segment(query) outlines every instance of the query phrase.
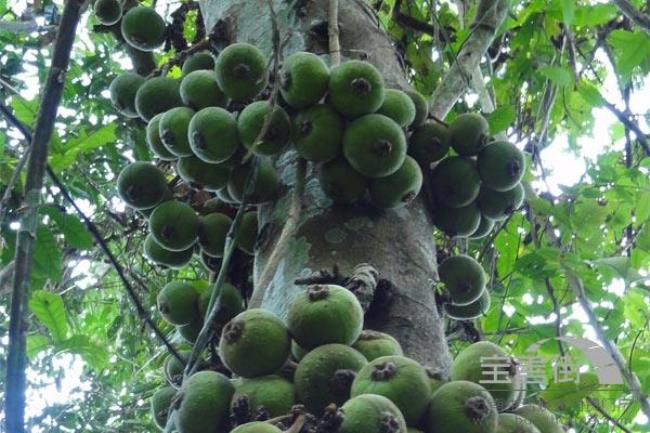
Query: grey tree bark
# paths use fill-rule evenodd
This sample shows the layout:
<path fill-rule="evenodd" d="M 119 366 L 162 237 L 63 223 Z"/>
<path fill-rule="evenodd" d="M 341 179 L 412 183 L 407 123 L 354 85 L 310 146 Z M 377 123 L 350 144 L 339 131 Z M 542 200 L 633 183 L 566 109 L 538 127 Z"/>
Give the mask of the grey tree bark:
<path fill-rule="evenodd" d="M 379 271 L 382 278 L 389 279 L 396 287 L 392 302 L 380 315 L 369 320 L 369 327 L 387 332 L 399 340 L 407 355 L 437 370 L 446 371 L 452 361 L 445 338 L 442 319 L 436 308 L 433 287 L 437 267 L 433 228 L 424 200 L 418 199 L 404 209 L 379 211 L 366 205 L 334 206 L 323 194 L 314 175 L 317 168 L 309 166 L 302 210 L 298 227 L 269 284 L 265 287 L 257 287 L 251 305 L 264 307 L 285 318 L 287 308 L 295 294 L 304 289 L 294 283 L 296 279 L 337 265 L 343 274 L 350 274 L 355 266 L 361 263 L 370 263 Z M 407 88 L 408 84 L 392 43 L 380 27 L 373 12 L 363 0 L 341 0 L 339 8 L 340 42 L 343 59 L 357 58 L 372 62 L 383 74 L 389 87 Z M 272 51 L 272 24 L 267 0 L 202 0 L 201 6 L 206 28 L 213 29 L 216 25 L 224 29 L 231 40 L 253 43 L 269 55 Z M 327 57 L 327 1 L 318 0 L 285 1 L 273 0 L 279 24 L 284 56 L 298 50 L 308 50 Z M 296 178 L 296 155 L 289 151 L 276 162 L 287 189 L 279 200 L 260 208 L 261 239 L 255 261 L 255 276 L 257 281 L 274 248 L 289 211 L 292 187 Z M 481 56 L 472 58 L 477 64 Z"/>

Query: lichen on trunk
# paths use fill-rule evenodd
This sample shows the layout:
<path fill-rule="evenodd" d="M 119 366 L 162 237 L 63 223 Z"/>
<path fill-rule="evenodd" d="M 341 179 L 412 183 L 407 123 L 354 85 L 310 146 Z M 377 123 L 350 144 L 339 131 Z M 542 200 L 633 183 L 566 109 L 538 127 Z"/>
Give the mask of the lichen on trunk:
<path fill-rule="evenodd" d="M 250 305 L 264 307 L 284 318 L 289 304 L 296 293 L 304 288 L 295 284 L 295 280 L 321 270 L 338 266 L 342 274 L 350 274 L 359 263 L 369 263 L 379 271 L 381 277 L 390 280 L 395 286 L 392 302 L 382 311 L 367 318 L 367 327 L 388 332 L 400 341 L 406 354 L 435 369 L 446 371 L 451 361 L 442 325 L 442 320 L 436 308 L 432 285 L 436 272 L 436 252 L 432 226 L 424 201 L 419 199 L 402 209 L 381 211 L 367 205 L 335 206 L 323 194 L 315 177 L 315 169 L 309 164 L 302 209 L 296 234 L 289 240 L 289 247 L 281 259 L 267 287 L 258 287 Z M 370 61 L 382 72 L 389 86 L 405 88 L 407 84 L 395 50 L 390 40 L 380 27 L 372 10 L 362 0 L 339 0 L 340 41 L 343 59 L 355 58 Z M 272 52 L 272 26 L 267 0 L 202 0 L 201 7 L 207 30 L 219 24 L 233 41 L 245 41 L 256 45 L 268 55 Z M 318 0 L 284 1 L 274 0 L 273 5 L 278 18 L 284 55 L 300 50 L 308 50 L 327 57 L 327 2 Z M 296 174 L 296 153 L 286 152 L 276 163 L 286 188 L 281 198 L 260 208 L 261 238 L 255 260 L 255 274 L 256 284 L 274 248 L 287 216 Z"/>

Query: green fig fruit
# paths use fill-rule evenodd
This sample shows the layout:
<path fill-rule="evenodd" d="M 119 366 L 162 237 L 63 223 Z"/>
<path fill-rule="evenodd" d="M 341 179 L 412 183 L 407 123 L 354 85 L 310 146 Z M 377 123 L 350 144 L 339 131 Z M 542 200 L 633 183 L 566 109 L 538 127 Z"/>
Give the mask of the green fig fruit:
<path fill-rule="evenodd" d="M 165 386 L 158 389 L 153 395 L 151 401 L 151 411 L 155 424 L 162 430 L 164 430 L 166 425 L 170 407 L 178 391 L 173 387 L 169 386 Z"/>
<path fill-rule="evenodd" d="M 472 320 L 486 314 L 490 307 L 491 301 L 490 295 L 488 291 L 484 290 L 480 297 L 475 301 L 469 304 L 460 306 L 449 303 L 444 305 L 444 312 L 451 318 L 457 320 Z"/>
<path fill-rule="evenodd" d="M 466 206 L 473 202 L 479 194 L 481 182 L 477 171 L 473 162 L 464 158 L 452 156 L 444 159 L 434 168 L 431 174 L 431 189 L 436 200 L 448 207 L 457 208 Z"/>
<path fill-rule="evenodd" d="M 231 406 L 231 411 L 233 403 L 242 398 L 247 398 L 249 407 L 254 415 L 263 411 L 271 418 L 276 417 L 290 413 L 292 407 L 295 403 L 295 393 L 293 383 L 279 376 L 272 375 L 248 379 L 241 379 L 235 382 L 235 392 L 232 399 Z"/>
<path fill-rule="evenodd" d="M 361 199 L 365 194 L 369 179 L 354 169 L 344 157 L 339 157 L 323 164 L 320 169 L 318 177 L 320 185 L 325 194 L 336 203 L 345 204 L 355 203 Z"/>
<path fill-rule="evenodd" d="M 250 309 L 241 313 L 231 320 L 223 329 L 219 346 L 219 353 L 223 362 L 233 373 L 246 378 L 256 377 L 271 374 L 280 369 L 289 356 L 291 340 L 287 329 L 280 319 L 268 311 L 260 309 Z"/>
<path fill-rule="evenodd" d="M 493 190 L 487 187 L 482 187 L 479 194 L 477 201 L 478 206 L 483 216 L 493 220 L 504 220 L 522 206 L 525 194 L 524 189 L 521 183 L 517 183 L 514 188 L 504 191 L 499 191 Z"/>
<path fill-rule="evenodd" d="M 136 209 L 150 209 L 162 202 L 168 192 L 168 189 L 165 177 L 162 171 L 155 166 L 147 162 L 137 161 L 126 166 L 119 174 L 117 180 L 117 188 L 121 199 L 129 206 Z"/>
<path fill-rule="evenodd" d="M 351 60 L 334 67 L 331 71 L 328 87 L 330 104 L 343 115 L 349 118 L 356 118 L 377 111 L 383 103 L 384 97 L 384 82 L 383 78 L 377 69 L 369 63 L 356 60 Z"/>
<path fill-rule="evenodd" d="M 444 284 L 452 302 L 456 305 L 467 305 L 477 300 L 481 295 L 485 287 L 486 281 L 485 273 L 481 265 L 473 257 L 462 254 L 448 257 L 439 265 L 438 270 L 440 281 Z"/>
<path fill-rule="evenodd" d="M 150 150 L 158 158 L 165 161 L 173 161 L 177 159 L 177 156 L 170 152 L 163 144 L 160 136 L 159 123 L 161 118 L 164 113 L 159 113 L 152 117 L 148 123 L 146 129 L 146 141 Z"/>
<path fill-rule="evenodd" d="M 415 105 L 413 99 L 403 91 L 395 89 L 386 89 L 384 100 L 377 112 L 378 114 L 382 114 L 394 120 L 400 127 L 405 128 L 411 125 L 415 119 L 416 113 Z"/>
<path fill-rule="evenodd" d="M 287 319 L 288 328 L 294 340 L 302 347 L 308 349 L 330 343 L 352 344 L 359 336 L 362 330 L 364 313 L 358 299 L 349 290 L 337 285 L 311 285 L 304 291 L 296 296 L 289 307 Z"/>
<path fill-rule="evenodd" d="M 408 425 L 416 425 L 425 413 L 431 393 L 430 381 L 424 368 L 414 360 L 401 356 L 394 355 L 376 358 L 361 369 L 354 380 L 351 389 L 352 397 L 364 394 L 372 394 L 381 395 L 392 401 L 400 410 Z"/>
<path fill-rule="evenodd" d="M 182 74 L 184 77 L 188 75 L 192 72 L 199 70 L 208 70 L 214 72 L 215 64 L 215 59 L 211 53 L 207 51 L 200 51 L 202 52 L 197 52 L 187 57 L 183 63 L 182 70 Z"/>
<path fill-rule="evenodd" d="M 452 381 L 441 386 L 431 397 L 429 408 L 425 416 L 425 433 L 496 433 L 498 413 L 495 403 L 491 395 L 483 387 L 472 382 L 464 381 Z"/>
<path fill-rule="evenodd" d="M 240 250 L 250 255 L 254 255 L 258 232 L 258 215 L 256 211 L 249 211 L 244 214 L 238 231 L 235 236 L 235 243 Z"/>
<path fill-rule="evenodd" d="M 308 52 L 296 52 L 287 57 L 284 62 L 280 74 L 280 92 L 284 100 L 292 107 L 298 109 L 303 109 L 313 105 L 323 98 L 328 89 L 329 77 L 329 71 L 327 66 L 323 60 L 315 54 Z"/>
<path fill-rule="evenodd" d="M 299 363 L 296 369 L 294 377 L 294 384 L 298 401 L 302 402 L 309 411 L 315 415 L 320 415 L 327 406 L 332 403 L 339 405 L 343 404 L 350 396 L 350 387 L 355 375 L 368 362 L 360 353 L 348 346 L 340 344 L 327 344 L 316 348 L 307 353 Z"/>
<path fill-rule="evenodd" d="M 230 169 L 224 164 L 216 164 L 208 163 L 193 155 L 179 158 L 176 163 L 176 173 L 185 181 L 197 185 L 202 189 L 209 191 L 218 191 L 226 186 L 230 175 Z"/>
<path fill-rule="evenodd" d="M 142 85 L 146 81 L 144 77 L 132 72 L 126 72 L 117 76 L 110 84 L 109 89 L 112 105 L 121 114 L 129 118 L 136 118 L 139 116 L 136 110 L 135 103 L 136 94 L 138 90 Z M 118 0 L 98 0 L 97 3 L 116 2 Z"/>
<path fill-rule="evenodd" d="M 176 414 L 176 427 L 180 433 L 198 433 L 217 432 L 221 424 L 228 419 L 229 405 L 235 389 L 227 377 L 220 373 L 207 370 L 195 373 L 186 380 L 181 389 L 182 396 Z"/>
<path fill-rule="evenodd" d="M 182 202 L 175 200 L 170 200 L 163 203 L 156 208 L 151 215 L 149 221 L 149 229 L 155 241 L 164 248 L 173 251 L 182 251 L 191 247 L 197 241 L 199 221 L 198 217 L 194 210 L 188 205 Z"/>
<path fill-rule="evenodd" d="M 340 433 L 407 433 L 407 428 L 405 420 L 402 414 L 396 405 L 384 396 L 372 394 L 362 394 L 354 397 L 345 402 L 341 408 L 344 415 L 342 424 L 339 430 Z"/>
<path fill-rule="evenodd" d="M 175 269 L 181 268 L 190 262 L 193 255 L 194 249 L 192 246 L 187 249 L 182 251 L 174 251 L 168 250 L 159 245 L 149 233 L 144 242 L 144 255 L 150 260 L 159 265 L 161 265 Z"/>
<path fill-rule="evenodd" d="M 226 236 L 232 223 L 231 218 L 224 214 L 215 212 L 199 218 L 198 241 L 199 245 L 204 253 L 214 257 L 223 257 Z"/>
<path fill-rule="evenodd" d="M 162 143 L 169 152 L 179 157 L 183 157 L 194 156 L 189 143 L 188 132 L 190 121 L 194 115 L 194 111 L 186 107 L 175 107 L 165 112 L 161 117 L 159 123 L 159 132 Z"/>
<path fill-rule="evenodd" d="M 191 72 L 184 76 L 180 84 L 180 95 L 184 104 L 197 111 L 208 107 L 215 106 L 224 107 L 227 103 L 227 99 L 219 87 L 216 78 L 214 71 L 201 69 Z"/>
<path fill-rule="evenodd" d="M 428 117 L 429 112 L 428 103 L 424 96 L 420 93 L 414 90 L 406 90 L 405 92 L 412 100 L 414 104 L 416 112 L 415 117 L 411 125 L 413 127 L 419 127 L 425 122 Z"/>
<path fill-rule="evenodd" d="M 518 388 L 521 387 L 521 374 L 519 365 L 515 359 L 509 356 L 505 350 L 493 343 L 486 341 L 479 341 L 467 347 L 458 354 L 452 363 L 451 372 L 451 380 L 466 380 L 482 385 L 491 395 L 498 409 L 505 410 L 509 408 L 516 397 Z M 496 376 L 496 381 L 492 376 L 492 371 Z M 494 368 L 485 365 L 495 365 Z"/>
<path fill-rule="evenodd" d="M 138 89 L 135 96 L 135 108 L 138 114 L 143 120 L 147 122 L 157 114 L 166 112 L 172 108 L 182 106 L 183 104 L 179 91 L 179 85 L 178 81 L 171 78 L 162 77 L 154 77 L 146 80 Z"/>
<path fill-rule="evenodd" d="M 239 139 L 237 127 L 237 122 L 232 114 L 224 109 L 216 107 L 207 107 L 194 114 L 189 124 L 188 133 L 189 143 L 192 150 L 195 155 L 204 161 L 210 163 L 222 163 L 228 161 L 236 152 L 239 146 Z"/>
<path fill-rule="evenodd" d="M 243 101 L 251 99 L 258 95 L 266 86 L 268 82 L 268 77 L 267 62 L 260 50 L 251 44 L 245 43 L 236 43 L 228 46 L 218 56 L 215 64 L 215 68 L 217 75 L 217 82 L 224 93 L 230 98 L 235 101 Z"/>
<path fill-rule="evenodd" d="M 343 134 L 343 154 L 351 165 L 362 174 L 371 178 L 385 177 L 397 171 L 402 165 L 406 156 L 406 140 L 402 129 L 388 117 L 378 114 L 370 114 L 359 118 L 350 123 Z"/>
<path fill-rule="evenodd" d="M 136 6 L 125 13 L 122 18 L 121 23 L 121 33 L 127 43 L 133 47 L 141 51 L 152 51 L 162 45 L 165 40 L 167 30 L 165 22 L 161 16 L 152 8 L 141 6 Z"/>
<path fill-rule="evenodd" d="M 505 191 L 514 188 L 522 179 L 525 169 L 525 161 L 523 153 L 517 147 L 510 143 L 505 141 L 497 141 L 487 145 L 479 154 L 477 160 L 477 167 L 481 180 L 485 186 L 491 189 L 499 191 Z"/>
<path fill-rule="evenodd" d="M 279 106 L 272 107 L 269 101 L 256 101 L 246 106 L 239 115 L 237 122 L 240 140 L 246 148 L 255 153 L 262 155 L 273 155 L 282 151 L 286 146 L 290 137 L 291 131 L 291 122 L 286 112 Z"/>
<path fill-rule="evenodd" d="M 487 145 L 489 138 L 489 125 L 485 118 L 477 113 L 465 113 L 460 115 L 453 121 L 449 127 L 450 139 L 450 144 L 459 155 L 464 156 L 475 156 Z"/>
<path fill-rule="evenodd" d="M 446 156 L 449 150 L 449 133 L 447 127 L 437 122 L 425 122 L 414 130 L 409 140 L 409 145 L 408 152 L 420 163 L 423 168 L 427 169 L 431 168 L 432 163 L 440 160 Z"/>
<path fill-rule="evenodd" d="M 403 164 L 397 171 L 388 176 L 380 178 L 370 179 L 369 186 L 369 193 L 372 204 L 379 208 L 395 208 L 407 205 L 413 201 L 417 196 L 421 189 L 423 181 L 423 176 L 419 165 L 412 157 L 406 156 Z"/>
<path fill-rule="evenodd" d="M 170 323 L 176 325 L 185 325 L 196 319 L 198 315 L 198 303 L 199 295 L 195 288 L 191 285 L 180 281 L 173 281 L 165 285 L 160 291 L 157 296 L 157 303 L 158 309 L 165 320 Z"/>
<path fill-rule="evenodd" d="M 339 114 L 328 105 L 324 104 L 318 104 L 299 112 L 293 120 L 292 127 L 292 140 L 299 155 L 307 160 L 315 162 L 323 162 L 331 160 L 341 154 L 343 130 L 344 129 L 343 120 Z"/>
<path fill-rule="evenodd" d="M 481 216 L 479 209 L 474 202 L 464 207 L 456 208 L 451 208 L 443 206 L 436 207 L 435 212 L 433 216 L 433 220 L 436 227 L 451 237 L 460 238 L 465 238 L 469 236 L 477 230 L 480 224 Z"/>
<path fill-rule="evenodd" d="M 533 404 L 527 404 L 529 405 L 524 405 L 514 410 L 513 413 L 526 419 L 533 423 L 540 433 L 564 433 L 564 430 L 553 413 L 544 407 Z"/>
<path fill-rule="evenodd" d="M 402 356 L 403 354 L 402 348 L 397 340 L 388 334 L 381 332 L 367 329 L 362 331 L 357 341 L 351 346 L 365 356 L 368 361 L 372 361 L 380 357 L 386 356 L 397 355 Z"/>

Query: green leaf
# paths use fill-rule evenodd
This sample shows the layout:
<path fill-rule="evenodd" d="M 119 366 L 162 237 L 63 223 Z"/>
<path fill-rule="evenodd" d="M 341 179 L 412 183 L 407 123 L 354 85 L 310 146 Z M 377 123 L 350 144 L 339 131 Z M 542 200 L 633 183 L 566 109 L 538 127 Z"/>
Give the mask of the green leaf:
<path fill-rule="evenodd" d="M 549 410 L 576 410 L 580 405 L 582 399 L 594 392 L 600 387 L 596 375 L 592 373 L 581 374 L 578 380 L 579 383 L 573 382 L 563 382 L 550 384 L 548 388 L 541 393 L 541 398 L 548 406 Z"/>
<path fill-rule="evenodd" d="M 55 282 L 62 282 L 62 253 L 54 236 L 47 226 L 40 225 L 37 230 L 33 256 L 33 277 L 38 280 L 44 280 L 49 279 Z"/>
<path fill-rule="evenodd" d="M 55 171 L 60 171 L 73 165 L 80 154 L 84 154 L 115 141 L 116 137 L 115 132 L 117 123 L 111 123 L 88 134 L 84 131 L 81 131 L 78 137 L 67 142 L 63 153 L 55 154 L 50 157 L 50 163 Z"/>
<path fill-rule="evenodd" d="M 108 353 L 106 349 L 98 344 L 89 339 L 86 335 L 72 335 L 71 337 L 63 341 L 58 342 L 55 347 L 56 352 L 64 352 L 78 354 L 95 370 L 100 370 L 104 368 L 108 359 Z"/>
<path fill-rule="evenodd" d="M 26 343 L 26 352 L 29 359 L 33 359 L 36 355 L 50 346 L 50 342 L 46 336 L 36 334 L 38 335 L 31 335 L 27 336 Z"/>
<path fill-rule="evenodd" d="M 13 113 L 16 117 L 22 123 L 29 127 L 30 127 L 34 124 L 38 109 L 39 104 L 39 100 L 35 99 L 35 100 L 28 101 L 20 97 L 16 96 L 11 98 L 10 104 L 13 109 Z"/>
<path fill-rule="evenodd" d="M 560 0 L 561 6 L 563 21 L 566 26 L 571 26 L 574 19 L 575 11 L 576 7 L 575 0 Z"/>
<path fill-rule="evenodd" d="M 78 216 L 61 212 L 58 208 L 48 208 L 47 214 L 52 217 L 58 228 L 63 234 L 68 245 L 78 249 L 90 249 L 93 245 L 93 240 L 85 225 Z"/>
<path fill-rule="evenodd" d="M 607 39 L 613 48 L 616 69 L 625 83 L 635 74 L 645 74 L 648 70 L 650 66 L 650 39 L 645 32 L 638 30 L 631 31 L 621 30 L 614 30 L 609 35 Z"/>
<path fill-rule="evenodd" d="M 605 100 L 597 87 L 589 82 L 581 79 L 577 86 L 577 90 L 583 98 L 586 101 L 590 104 L 595 107 L 603 105 Z"/>
<path fill-rule="evenodd" d="M 538 72 L 545 77 L 555 84 L 563 87 L 571 85 L 574 81 L 574 77 L 571 71 L 566 67 L 546 65 L 539 68 Z"/>
<path fill-rule="evenodd" d="M 573 21 L 574 25 L 579 27 L 586 26 L 595 26 L 605 24 L 615 17 L 619 11 L 615 5 L 611 4 L 592 4 L 588 5 L 582 5 L 575 10 L 575 16 Z"/>
<path fill-rule="evenodd" d="M 490 133 L 493 135 L 505 130 L 513 123 L 516 118 L 516 112 L 514 108 L 510 105 L 504 105 L 497 108 L 496 110 L 489 114 L 488 119 L 487 118 L 490 128 Z"/>
<path fill-rule="evenodd" d="M 33 313 L 48 329 L 54 341 L 59 342 L 65 339 L 67 332 L 67 324 L 65 307 L 61 296 L 54 293 L 38 290 L 33 293 L 29 302 L 30 309 Z"/>
<path fill-rule="evenodd" d="M 624 311 L 625 317 L 635 329 L 644 329 L 646 325 L 648 317 L 648 311 L 646 298 L 646 294 L 637 289 L 633 289 L 626 293 L 623 299 L 624 305 Z"/>

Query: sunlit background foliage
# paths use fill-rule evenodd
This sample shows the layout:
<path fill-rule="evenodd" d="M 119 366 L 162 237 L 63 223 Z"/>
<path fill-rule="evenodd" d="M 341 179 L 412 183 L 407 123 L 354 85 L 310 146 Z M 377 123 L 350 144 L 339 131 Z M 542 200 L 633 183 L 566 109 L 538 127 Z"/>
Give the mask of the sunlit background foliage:
<path fill-rule="evenodd" d="M 640 378 L 645 394 L 650 393 L 650 295 L 647 281 L 650 270 L 650 161 L 647 144 L 650 52 L 649 34 L 624 17 L 613 3 L 594 1 L 512 1 L 509 14 L 476 77 L 466 76 L 472 89 L 448 117 L 467 110 L 483 110 L 494 134 L 502 133 L 530 153 L 530 170 L 526 177 L 537 194 L 529 194 L 524 212 L 509 219 L 492 237 L 466 245 L 491 275 L 492 308 L 476 325 L 483 337 L 509 347 L 514 354 L 525 355 L 530 344 L 559 334 L 597 339 L 596 325 L 618 346 L 629 366 Z M 164 350 L 136 316 L 115 273 L 72 208 L 64 202 L 59 190 L 46 180 L 31 283 L 31 327 L 28 333 L 29 370 L 28 415 L 32 432 L 154 432 L 146 400 L 163 380 L 160 371 Z M 50 150 L 49 163 L 76 201 L 100 229 L 160 327 L 173 336 L 173 330 L 154 311 L 156 290 L 173 277 L 202 281 L 208 274 L 198 262 L 177 273 L 156 269 L 140 255 L 145 223 L 116 197 L 115 175 L 127 161 L 152 159 L 145 145 L 143 123 L 115 117 L 106 88 L 117 73 L 131 64 L 112 35 L 94 31 L 95 19 L 86 11 L 80 24 Z M 469 34 L 474 2 L 391 0 L 370 2 L 394 42 L 413 85 L 425 95 L 431 95 Z M 46 0 L 33 2 L 0 0 L 0 100 L 24 125 L 33 126 L 63 2 Z M 581 354 L 564 347 L 582 369 L 579 383 L 554 383 L 550 361 L 561 354 L 557 342 L 543 344 L 541 353 L 550 360 L 545 384 L 529 386 L 529 398 L 543 400 L 575 432 L 609 432 L 616 428 L 604 421 L 606 414 L 637 432 L 650 431 L 650 426 L 624 386 L 597 386 Z M 3 378 L 7 344 L 9 285 L 24 174 L 8 189 L 27 146 L 22 134 L 0 118 L 0 265 L 3 269 L 0 290 L 0 373 Z M 582 282 L 600 323 L 590 323 L 566 277 L 573 274 Z M 467 344 L 467 331 L 452 321 L 446 325 L 453 352 Z M 189 14 L 178 30 L 189 44 L 196 38 L 197 13 Z M 168 17 L 185 2 L 159 0 L 156 9 Z M 458 247 L 440 234 L 439 247 L 443 251 Z M 174 57 L 173 50 L 156 54 L 159 65 Z M 634 1 L 636 7 L 648 14 L 646 1 Z"/>

